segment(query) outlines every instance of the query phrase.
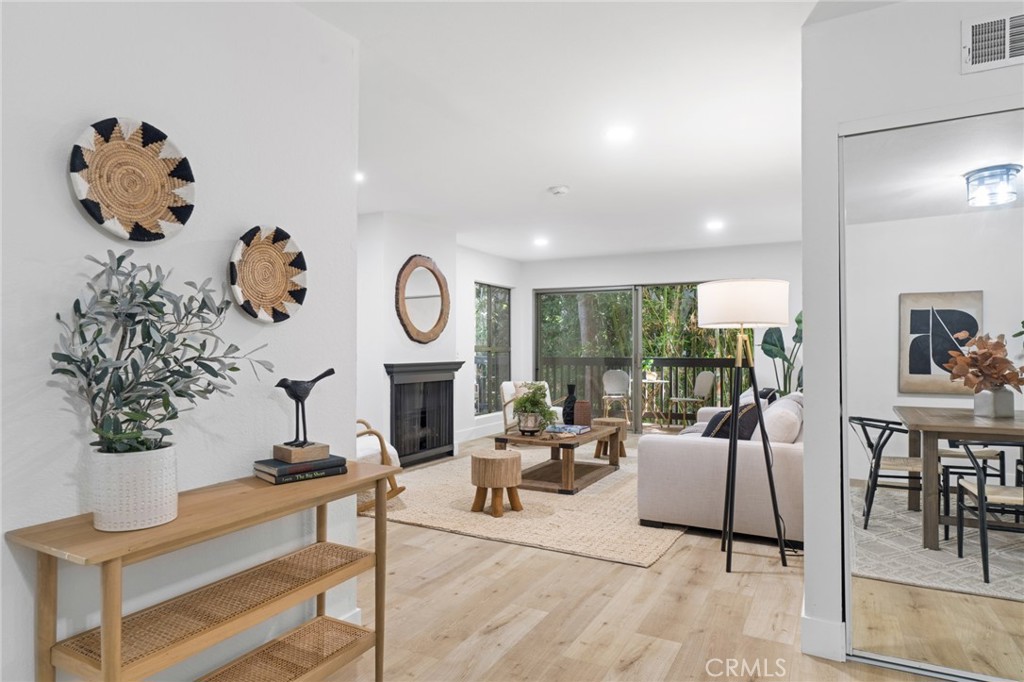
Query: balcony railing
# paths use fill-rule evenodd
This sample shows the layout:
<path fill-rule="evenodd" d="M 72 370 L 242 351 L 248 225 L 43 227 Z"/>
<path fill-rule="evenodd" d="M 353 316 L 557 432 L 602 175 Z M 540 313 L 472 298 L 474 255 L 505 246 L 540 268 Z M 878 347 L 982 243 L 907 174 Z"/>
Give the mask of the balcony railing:
<path fill-rule="evenodd" d="M 536 371 L 536 380 L 547 381 L 555 398 L 567 395 L 569 383 L 576 385 L 577 398 L 589 400 L 593 406 L 595 416 L 599 414 L 603 395 L 602 376 L 608 369 L 621 369 L 632 374 L 632 357 L 597 357 L 581 358 L 559 357 L 542 357 Z M 673 410 L 673 404 L 668 398 L 692 396 L 695 378 L 701 371 L 709 370 L 715 372 L 715 389 L 705 405 L 722 405 L 722 397 L 728 393 L 735 363 L 733 358 L 654 358 L 652 370 L 658 379 L 668 381 L 658 399 L 658 405 L 671 423 L 683 420 L 684 414 Z M 694 423 L 696 409 L 685 414 L 687 423 Z M 744 372 L 743 379 L 745 390 L 748 380 Z"/>

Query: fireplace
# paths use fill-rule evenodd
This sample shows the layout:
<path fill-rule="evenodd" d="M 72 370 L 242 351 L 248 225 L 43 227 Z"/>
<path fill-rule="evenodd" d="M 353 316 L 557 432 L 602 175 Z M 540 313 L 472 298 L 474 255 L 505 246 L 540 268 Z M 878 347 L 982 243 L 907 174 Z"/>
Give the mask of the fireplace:
<path fill-rule="evenodd" d="M 391 381 L 391 411 L 390 422 L 391 440 L 398 452 L 400 464 L 406 466 L 424 461 L 454 454 L 454 435 L 453 412 L 454 392 L 453 387 L 454 373 L 463 365 L 463 361 L 445 362 L 390 364 L 384 365 Z"/>

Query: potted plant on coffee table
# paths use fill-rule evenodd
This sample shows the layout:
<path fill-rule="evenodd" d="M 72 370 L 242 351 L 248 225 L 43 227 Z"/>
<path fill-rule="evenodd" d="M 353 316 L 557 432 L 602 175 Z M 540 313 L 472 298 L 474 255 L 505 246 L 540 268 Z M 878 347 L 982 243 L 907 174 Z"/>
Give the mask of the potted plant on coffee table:
<path fill-rule="evenodd" d="M 179 417 L 181 401 L 193 404 L 216 393 L 229 394 L 239 360 L 272 371 L 271 363 L 239 353 L 239 347 L 224 343 L 217 333 L 231 304 L 223 295 L 215 298 L 209 279 L 202 283 L 186 282 L 190 293 L 181 296 L 166 287 L 167 273 L 158 266 L 129 263 L 132 250 L 116 255 L 109 250 L 107 261 L 87 257 L 101 268 L 87 283 L 88 294 L 74 301 L 70 318 L 56 317 L 63 329 L 59 337 L 59 351 L 52 353 L 53 374 L 68 377 L 68 390 L 85 411 L 97 438 L 89 464 L 90 494 L 96 529 L 121 532 L 168 523 L 177 516 L 177 465 L 168 424 Z"/>
<path fill-rule="evenodd" d="M 554 423 L 557 415 L 547 402 L 545 383 L 524 383 L 522 394 L 516 397 L 513 402 L 513 413 L 518 419 L 520 432 L 524 435 L 536 435 L 548 425 Z"/>

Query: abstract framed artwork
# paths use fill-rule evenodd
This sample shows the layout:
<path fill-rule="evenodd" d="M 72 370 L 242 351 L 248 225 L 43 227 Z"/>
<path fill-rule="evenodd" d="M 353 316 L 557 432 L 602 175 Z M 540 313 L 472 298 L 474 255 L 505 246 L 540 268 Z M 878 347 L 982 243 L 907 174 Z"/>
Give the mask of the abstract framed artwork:
<path fill-rule="evenodd" d="M 967 340 L 979 333 L 982 326 L 983 291 L 906 293 L 899 295 L 899 392 L 923 394 L 972 394 L 972 390 L 964 387 L 962 382 L 950 382 L 950 373 L 942 365 L 949 361 L 949 351 L 962 349 Z M 953 338 L 960 331 L 966 331 L 970 336 L 962 339 Z"/>

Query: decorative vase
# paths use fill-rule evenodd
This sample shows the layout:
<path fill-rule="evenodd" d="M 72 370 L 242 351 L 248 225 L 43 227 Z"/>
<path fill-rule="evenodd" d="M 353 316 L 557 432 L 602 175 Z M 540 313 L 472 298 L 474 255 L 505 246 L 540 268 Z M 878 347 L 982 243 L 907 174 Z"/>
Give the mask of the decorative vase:
<path fill-rule="evenodd" d="M 574 424 L 574 419 L 575 405 L 577 400 L 576 395 L 576 385 L 572 384 L 568 384 L 567 388 L 568 392 L 563 407 L 563 424 L 570 425 Z"/>
<path fill-rule="evenodd" d="M 1014 402 L 1013 393 L 1005 386 L 996 389 L 984 390 L 974 394 L 974 414 L 979 417 L 996 418 L 1012 418 L 1014 414 Z"/>
<path fill-rule="evenodd" d="M 522 435 L 536 435 L 541 429 L 541 415 L 538 413 L 521 413 L 519 416 L 519 430 Z"/>
<path fill-rule="evenodd" d="M 169 445 L 160 449 L 140 452 L 106 453 L 93 449 L 90 464 L 90 483 L 91 505 L 94 514 L 93 525 L 99 531 L 129 531 L 161 525 L 175 519 L 178 513 L 177 464 L 174 446 Z"/>

